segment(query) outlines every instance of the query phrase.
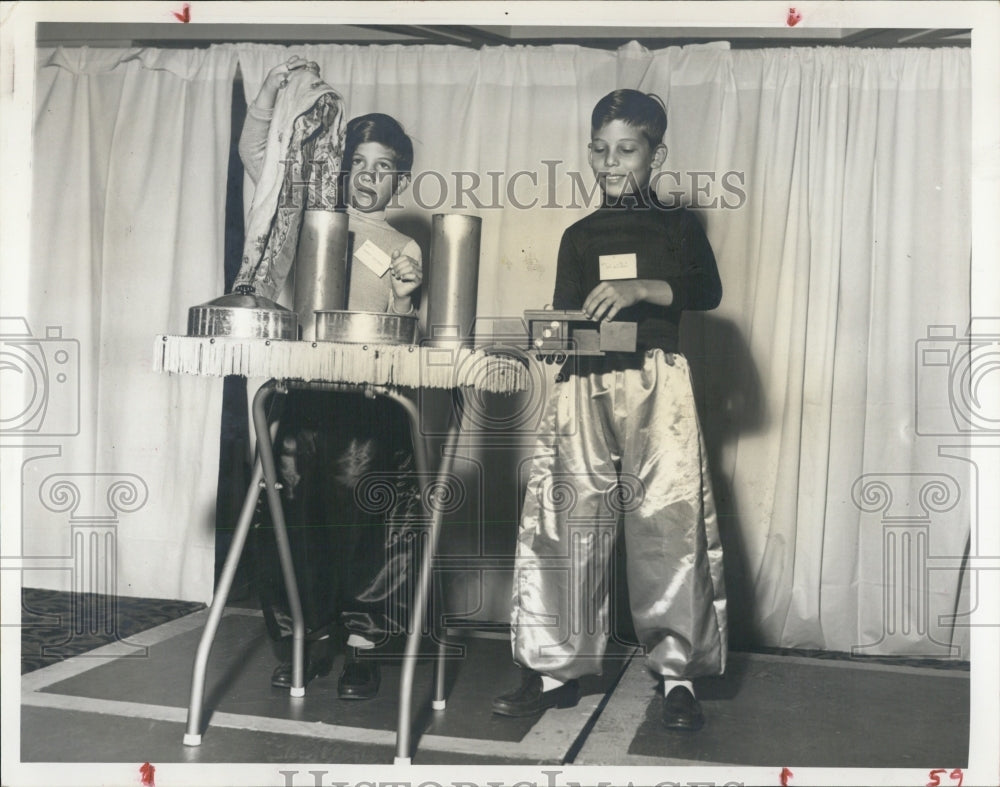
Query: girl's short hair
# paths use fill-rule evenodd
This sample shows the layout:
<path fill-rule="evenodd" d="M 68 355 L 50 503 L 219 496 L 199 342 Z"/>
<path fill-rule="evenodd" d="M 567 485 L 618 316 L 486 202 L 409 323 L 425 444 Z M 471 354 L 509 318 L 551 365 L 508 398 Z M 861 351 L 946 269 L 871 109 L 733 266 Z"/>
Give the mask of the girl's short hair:
<path fill-rule="evenodd" d="M 344 168 L 349 170 L 351 158 L 359 145 L 368 142 L 375 142 L 383 145 L 393 151 L 397 174 L 410 174 L 413 162 L 413 147 L 412 142 L 398 122 L 391 116 L 380 113 L 371 113 L 351 119 L 346 125 L 344 156 Z"/>
<path fill-rule="evenodd" d="M 592 134 L 613 120 L 620 120 L 640 130 L 653 147 L 661 144 L 667 127 L 667 119 L 665 109 L 661 100 L 653 94 L 647 94 L 631 89 L 618 89 L 606 95 L 596 104 L 592 113 L 591 124 Z"/>

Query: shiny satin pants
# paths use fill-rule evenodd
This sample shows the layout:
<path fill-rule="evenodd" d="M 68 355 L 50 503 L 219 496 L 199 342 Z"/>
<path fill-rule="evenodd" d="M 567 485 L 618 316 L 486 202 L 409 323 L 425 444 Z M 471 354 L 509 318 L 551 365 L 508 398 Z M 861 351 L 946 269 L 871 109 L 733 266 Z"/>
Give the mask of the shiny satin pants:
<path fill-rule="evenodd" d="M 541 425 L 526 490 L 517 545 L 512 608 L 513 657 L 521 665 L 562 680 L 599 673 L 609 634 L 609 560 L 620 527 L 626 540 L 626 570 L 632 620 L 651 672 L 669 678 L 690 678 L 723 673 L 727 646 L 726 608 L 721 545 L 706 456 L 691 387 L 689 367 L 684 356 L 652 350 L 635 367 L 575 373 L 556 385 Z"/>
<path fill-rule="evenodd" d="M 334 394 L 312 391 L 291 391 L 274 448 L 282 487 L 282 503 L 308 638 L 313 639 L 326 635 L 339 623 L 348 634 L 358 634 L 377 644 L 407 630 L 411 578 L 416 558 L 414 546 L 420 514 L 419 489 L 414 473 L 409 423 L 396 404 L 382 398 L 368 399 L 359 394 Z M 266 626 L 274 641 L 291 637 L 292 623 L 268 512 L 264 505 L 257 533 L 257 583 Z"/>

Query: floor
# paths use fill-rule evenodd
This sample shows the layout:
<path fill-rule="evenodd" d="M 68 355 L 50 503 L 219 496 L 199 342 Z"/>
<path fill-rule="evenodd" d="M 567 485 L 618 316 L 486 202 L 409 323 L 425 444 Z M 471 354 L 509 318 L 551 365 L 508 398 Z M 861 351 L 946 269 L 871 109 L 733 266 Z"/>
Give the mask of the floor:
<path fill-rule="evenodd" d="M 696 683 L 709 722 L 697 735 L 670 733 L 660 726 L 655 684 L 632 647 L 610 648 L 603 675 L 583 681 L 583 698 L 576 708 L 549 711 L 539 719 L 517 720 L 493 716 L 489 704 L 493 695 L 518 684 L 506 639 L 461 636 L 448 666 L 448 707 L 442 711 L 429 710 L 432 661 L 422 658 L 417 667 L 414 766 L 535 766 L 535 781 L 545 782 L 536 767 L 616 766 L 719 766 L 913 768 L 964 768 L 969 756 L 969 671 L 764 653 L 732 653 L 726 676 Z M 234 606 L 227 609 L 211 657 L 207 688 L 208 725 L 199 748 L 182 745 L 193 655 L 208 612 L 203 609 L 27 673 L 21 677 L 21 763 L 119 764 L 130 771 L 153 762 L 162 774 L 171 767 L 231 763 L 268 763 L 274 784 L 298 784 L 285 763 L 388 764 L 394 759 L 399 659 L 384 666 L 381 696 L 370 702 L 342 702 L 335 697 L 338 669 L 310 684 L 305 698 L 295 699 L 268 684 L 275 659 L 258 611 Z M 302 776 L 303 784 L 330 783 L 330 777 Z"/>
<path fill-rule="evenodd" d="M 36 588 L 23 588 L 21 592 L 21 619 L 20 623 L 21 655 L 20 665 L 22 674 L 93 650 L 117 639 L 127 640 L 140 632 L 205 608 L 205 604 L 162 599 L 119 597 L 97 594 L 79 594 Z"/>

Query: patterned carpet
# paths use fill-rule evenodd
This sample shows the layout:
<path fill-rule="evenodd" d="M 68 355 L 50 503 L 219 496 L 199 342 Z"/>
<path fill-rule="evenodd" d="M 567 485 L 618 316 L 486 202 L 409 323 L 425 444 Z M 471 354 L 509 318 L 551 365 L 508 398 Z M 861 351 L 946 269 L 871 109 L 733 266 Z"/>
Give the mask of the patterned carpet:
<path fill-rule="evenodd" d="M 81 594 L 41 589 L 23 588 L 21 594 L 22 603 L 21 640 L 21 674 L 26 673 L 113 642 L 123 640 L 140 632 L 203 609 L 205 604 L 171 600 L 118 597 L 94 594 Z"/>

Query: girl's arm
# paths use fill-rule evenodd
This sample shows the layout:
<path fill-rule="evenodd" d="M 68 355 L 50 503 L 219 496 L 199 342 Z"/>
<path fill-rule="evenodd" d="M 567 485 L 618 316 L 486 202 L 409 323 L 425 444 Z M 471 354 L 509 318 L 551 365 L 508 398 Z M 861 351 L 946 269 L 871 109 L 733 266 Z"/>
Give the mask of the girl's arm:
<path fill-rule="evenodd" d="M 271 113 L 265 114 L 259 110 L 255 111 L 253 103 L 248 109 L 239 142 L 238 151 L 245 170 L 255 184 L 259 181 L 266 149 Z"/>
<path fill-rule="evenodd" d="M 272 68 L 268 73 L 257 96 L 248 108 L 238 147 L 238 151 L 247 173 L 256 184 L 259 180 L 267 143 L 268 132 L 278 92 L 287 82 L 287 76 L 291 71 L 306 67 L 319 74 L 318 65 L 295 54 L 286 61 Z"/>

